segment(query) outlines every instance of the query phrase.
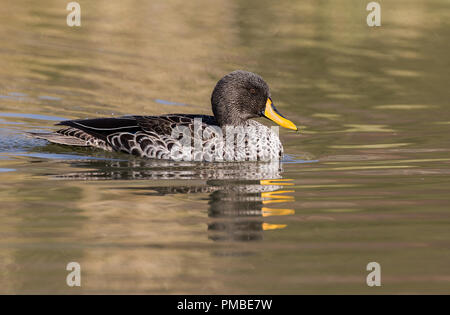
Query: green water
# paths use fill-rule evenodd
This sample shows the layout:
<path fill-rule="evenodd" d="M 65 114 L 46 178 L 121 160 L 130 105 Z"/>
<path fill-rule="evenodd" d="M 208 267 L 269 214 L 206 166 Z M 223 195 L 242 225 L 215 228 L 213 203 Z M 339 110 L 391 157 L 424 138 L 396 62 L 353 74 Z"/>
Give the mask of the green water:
<path fill-rule="evenodd" d="M 447 0 L 381 1 L 382 27 L 371 28 L 366 25 L 366 1 L 131 1 L 81 1 L 81 27 L 67 27 L 65 2 L 48 0 L 3 2 L 0 11 L 0 247 L 0 293 L 277 293 L 450 293 L 450 91 L 450 6 Z M 58 120 L 127 114 L 210 113 L 209 96 L 214 85 L 223 74 L 240 68 L 261 74 L 270 85 L 273 100 L 283 114 L 302 127 L 300 134 L 279 130 L 287 154 L 281 164 L 236 163 L 216 165 L 147 161 L 96 150 L 66 148 L 26 137 L 25 131 L 50 131 Z M 366 286 L 366 264 L 377 261 L 381 266 L 382 287 Z M 66 265 L 73 261 L 81 264 L 81 287 L 66 286 Z"/>

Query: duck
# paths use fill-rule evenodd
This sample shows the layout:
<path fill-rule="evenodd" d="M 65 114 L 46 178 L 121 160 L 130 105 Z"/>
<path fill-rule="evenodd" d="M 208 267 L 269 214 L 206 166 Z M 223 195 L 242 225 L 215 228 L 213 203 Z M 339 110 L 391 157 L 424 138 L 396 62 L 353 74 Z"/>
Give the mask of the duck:
<path fill-rule="evenodd" d="M 118 117 L 105 117 L 62 121 L 56 124 L 60 129 L 50 133 L 29 133 L 34 137 L 46 140 L 52 143 L 69 146 L 100 148 L 104 150 L 121 152 L 148 159 L 219 162 L 266 161 L 280 160 L 283 155 L 283 148 L 276 128 L 270 128 L 253 119 L 264 117 L 283 127 L 297 132 L 298 128 L 294 123 L 283 116 L 276 108 L 272 100 L 269 86 L 260 75 L 242 70 L 237 70 L 223 76 L 216 84 L 211 95 L 211 103 L 213 115 L 179 114 L 168 114 L 157 116 L 130 115 Z"/>

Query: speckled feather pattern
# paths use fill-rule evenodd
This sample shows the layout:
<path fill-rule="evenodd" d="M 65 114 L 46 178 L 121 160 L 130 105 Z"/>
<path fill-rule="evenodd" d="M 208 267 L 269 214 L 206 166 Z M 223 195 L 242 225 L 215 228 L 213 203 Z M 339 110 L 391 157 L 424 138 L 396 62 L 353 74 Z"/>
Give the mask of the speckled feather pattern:
<path fill-rule="evenodd" d="M 175 158 L 185 160 L 216 161 L 267 161 L 281 159 L 283 148 L 277 134 L 269 128 L 253 120 L 246 121 L 244 125 L 235 127 L 237 132 L 233 142 L 223 142 L 224 137 L 218 137 L 218 131 L 228 130 L 226 126 L 220 129 L 213 116 L 175 114 L 160 116 L 127 116 L 118 118 L 116 125 L 113 118 L 69 121 L 59 123 L 70 127 L 59 130 L 52 134 L 34 134 L 36 136 L 56 143 L 94 147 L 109 151 L 118 151 L 145 158 L 170 160 Z M 184 146 L 181 138 L 188 133 L 193 139 L 195 130 L 201 140 L 202 149 L 195 149 L 193 145 Z M 174 128 L 184 128 L 184 133 L 176 137 L 172 136 Z M 194 119 L 201 119 L 200 128 L 194 128 Z M 233 143 L 232 147 L 227 143 Z"/>

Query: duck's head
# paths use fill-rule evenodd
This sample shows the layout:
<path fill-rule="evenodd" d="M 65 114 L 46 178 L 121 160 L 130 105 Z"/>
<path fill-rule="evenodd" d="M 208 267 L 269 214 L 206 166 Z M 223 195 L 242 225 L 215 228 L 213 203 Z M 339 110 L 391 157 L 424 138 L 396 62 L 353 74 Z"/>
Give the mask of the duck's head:
<path fill-rule="evenodd" d="M 254 73 L 240 70 L 236 70 L 226 75 L 218 81 L 213 91 L 211 98 L 212 108 L 215 118 L 220 126 L 230 125 L 235 126 L 243 125 L 248 119 L 261 117 L 265 117 L 286 128 L 297 131 L 298 129 L 293 123 L 281 115 L 275 107 L 272 101 L 269 88 L 266 82 L 258 75 Z"/>

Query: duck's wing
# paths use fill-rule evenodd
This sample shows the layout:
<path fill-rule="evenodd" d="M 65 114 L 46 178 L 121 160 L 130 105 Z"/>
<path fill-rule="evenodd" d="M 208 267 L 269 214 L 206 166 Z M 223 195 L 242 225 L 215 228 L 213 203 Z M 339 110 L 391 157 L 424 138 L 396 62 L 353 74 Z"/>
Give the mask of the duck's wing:
<path fill-rule="evenodd" d="M 175 128 L 179 126 L 184 126 L 189 128 L 193 132 L 195 119 L 201 119 L 202 127 L 210 125 L 217 125 L 214 116 L 181 114 L 172 114 L 160 116 L 126 116 L 114 118 L 104 118 L 69 120 L 56 124 L 67 127 L 52 133 L 34 133 L 33 136 L 44 139 L 54 143 L 76 146 L 91 146 L 109 150 L 121 151 L 142 156 L 161 158 L 169 153 L 172 146 L 177 140 L 171 136 Z"/>
<path fill-rule="evenodd" d="M 108 138 L 113 134 L 122 133 L 133 134 L 137 132 L 141 129 L 136 119 L 132 116 L 123 116 L 125 117 L 111 118 L 82 119 L 63 121 L 55 125 L 65 126 L 67 127 L 51 133 L 29 133 L 31 136 L 49 141 L 53 143 L 74 146 L 96 147 L 110 151 L 114 149 L 116 150 L 120 150 L 120 148 L 115 148 L 108 142 L 110 142 Z"/>
<path fill-rule="evenodd" d="M 168 114 L 170 115 L 156 116 L 134 116 L 138 124 L 144 131 L 158 134 L 163 135 L 170 136 L 175 128 L 179 126 L 184 126 L 189 128 L 193 132 L 195 119 L 199 119 L 202 127 L 216 125 L 218 124 L 213 116 L 204 115 L 182 114 Z"/>
<path fill-rule="evenodd" d="M 108 137 L 109 141 L 114 148 L 118 148 L 122 151 L 136 155 L 150 158 L 165 159 L 172 159 L 171 151 L 174 145 L 180 147 L 180 138 L 184 137 L 187 128 L 192 136 L 195 130 L 195 120 L 199 118 L 200 127 L 203 131 L 207 126 L 216 125 L 215 117 L 202 115 L 174 114 L 161 116 L 134 116 L 141 130 L 132 135 L 128 134 L 115 134 Z"/>
<path fill-rule="evenodd" d="M 108 136 L 115 133 L 119 133 L 123 132 L 128 133 L 135 133 L 141 129 L 135 117 L 133 116 L 123 116 L 125 117 L 111 118 L 105 118 L 83 119 L 62 121 L 56 125 L 59 125 L 71 127 L 68 129 L 77 129 L 93 137 L 106 141 Z M 58 133 L 61 133 L 61 129 Z"/>
<path fill-rule="evenodd" d="M 66 127 L 51 133 L 29 133 L 31 136 L 49 141 L 53 143 L 74 146 L 88 146 L 99 147 L 103 149 L 112 150 L 113 148 L 110 144 L 109 136 L 119 134 L 119 135 L 134 134 L 142 130 L 142 129 L 137 120 L 138 116 L 123 116 L 125 117 L 109 118 L 105 118 L 83 119 L 62 121 L 55 125 L 64 126 Z"/>
<path fill-rule="evenodd" d="M 153 134 L 169 136 L 177 126 L 188 126 L 192 131 L 194 124 L 194 119 L 201 119 L 202 125 L 217 125 L 214 116 L 185 114 L 168 114 L 170 115 L 154 116 L 126 116 L 115 118 L 105 118 L 85 119 L 64 121 L 57 124 L 81 130 L 93 136 L 106 141 L 111 134 L 124 133 L 148 132 Z"/>

